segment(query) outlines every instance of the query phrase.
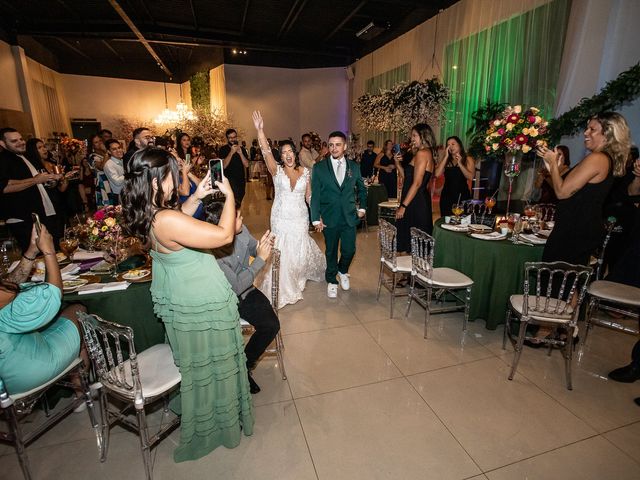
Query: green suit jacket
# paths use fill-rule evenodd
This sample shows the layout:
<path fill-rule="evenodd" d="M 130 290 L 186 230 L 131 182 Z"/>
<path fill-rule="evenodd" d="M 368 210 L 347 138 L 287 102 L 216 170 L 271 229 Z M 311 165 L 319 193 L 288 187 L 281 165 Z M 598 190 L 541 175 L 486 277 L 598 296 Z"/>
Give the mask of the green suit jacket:
<path fill-rule="evenodd" d="M 359 164 L 351 160 L 347 160 L 345 176 L 342 185 L 339 185 L 334 172 L 330 156 L 314 165 L 312 177 L 311 214 L 312 223 L 321 219 L 325 226 L 331 228 L 345 223 L 350 226 L 355 226 L 359 224 L 360 220 L 357 215 L 356 200 L 356 195 L 358 196 L 359 208 L 366 209 L 367 191 L 362 178 Z"/>

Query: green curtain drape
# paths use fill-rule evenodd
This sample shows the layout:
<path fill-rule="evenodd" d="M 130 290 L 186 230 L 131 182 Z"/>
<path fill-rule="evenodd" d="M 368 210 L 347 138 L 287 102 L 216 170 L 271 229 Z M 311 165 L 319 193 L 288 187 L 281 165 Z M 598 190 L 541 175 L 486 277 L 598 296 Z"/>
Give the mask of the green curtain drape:
<path fill-rule="evenodd" d="M 472 122 L 471 115 L 488 100 L 517 104 L 537 106 L 547 118 L 552 115 L 571 0 L 553 0 L 548 3 L 470 36 L 451 43 L 445 47 L 444 60 L 444 84 L 451 88 L 452 97 L 445 124 L 441 131 L 441 141 L 452 135 L 458 135 L 467 144 L 466 133 Z"/>
<path fill-rule="evenodd" d="M 405 63 L 405 64 L 370 78 L 365 81 L 365 93 L 377 93 L 381 90 L 389 89 L 402 82 L 409 81 L 411 63 Z M 366 131 L 361 139 L 363 144 L 370 140 L 374 140 L 377 147 L 383 147 L 383 142 L 387 139 L 396 139 L 398 133 L 394 132 L 372 132 Z"/>

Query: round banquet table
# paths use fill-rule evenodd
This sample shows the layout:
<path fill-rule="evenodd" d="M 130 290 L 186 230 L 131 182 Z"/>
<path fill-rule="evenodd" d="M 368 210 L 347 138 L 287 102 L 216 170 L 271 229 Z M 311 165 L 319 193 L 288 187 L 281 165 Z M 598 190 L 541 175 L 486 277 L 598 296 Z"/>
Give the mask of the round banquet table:
<path fill-rule="evenodd" d="M 525 245 L 515 245 L 509 240 L 491 241 L 472 238 L 465 233 L 455 232 L 441 228 L 444 219 L 440 219 L 434 224 L 435 250 L 434 266 L 453 268 L 467 275 L 474 281 L 469 316 L 470 320 L 481 319 L 485 320 L 487 329 L 494 330 L 504 322 L 508 299 L 510 295 L 522 292 L 522 284 L 524 272 L 524 263 L 530 261 L 541 261 L 544 245 L 529 246 Z"/>
<path fill-rule="evenodd" d="M 368 186 L 367 193 L 367 208 L 366 213 L 368 225 L 378 225 L 378 204 L 388 200 L 388 195 L 385 187 L 381 184 L 377 185 L 373 184 Z"/>
<path fill-rule="evenodd" d="M 106 320 L 132 327 L 134 334 L 134 341 L 136 349 L 140 352 L 149 347 L 161 343 L 165 343 L 165 332 L 163 324 L 154 314 L 150 291 L 151 281 L 141 283 L 131 283 L 127 289 L 114 291 L 81 295 L 74 293 L 64 294 L 63 301 L 80 303 L 87 307 L 88 312 L 99 316 Z M 105 274 L 102 278 L 102 283 L 115 280 Z"/>

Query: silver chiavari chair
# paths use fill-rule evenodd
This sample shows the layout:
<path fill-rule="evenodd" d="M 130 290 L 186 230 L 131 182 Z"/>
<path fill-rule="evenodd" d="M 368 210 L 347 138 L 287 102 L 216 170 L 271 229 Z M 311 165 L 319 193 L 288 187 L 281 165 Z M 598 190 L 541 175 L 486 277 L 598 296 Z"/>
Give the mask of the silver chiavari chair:
<path fill-rule="evenodd" d="M 181 375 L 175 364 L 171 349 L 168 344 L 157 344 L 137 354 L 134 344 L 133 331 L 130 327 L 107 321 L 98 316 L 79 312 L 85 342 L 97 381 L 102 422 L 100 436 L 100 461 L 105 462 L 107 456 L 111 426 L 116 423 L 120 423 L 137 433 L 140 438 L 140 446 L 147 480 L 151 480 L 153 476 L 153 467 L 151 459 L 151 449 L 180 424 L 180 417 L 176 417 L 152 435 L 147 422 L 146 407 L 160 400 L 164 401 L 165 412 L 168 412 L 168 396 L 178 388 L 181 381 Z M 131 420 L 127 414 L 134 409 L 137 421 Z M 116 400 L 110 403 L 109 398 Z"/>
<path fill-rule="evenodd" d="M 464 310 L 463 332 L 467 329 L 473 280 L 459 271 L 446 267 L 434 268 L 433 263 L 435 248 L 435 239 L 425 232 L 412 226 L 411 231 L 411 246 L 412 252 L 411 279 L 409 295 L 405 317 L 409 314 L 411 306 L 414 300 L 425 309 L 424 339 L 427 339 L 430 315 L 440 313 Z M 450 294 L 462 304 L 432 308 L 432 289 L 440 290 L 442 294 Z M 426 291 L 426 296 L 422 295 L 416 287 L 416 285 L 422 286 Z M 465 292 L 464 299 L 458 294 L 460 290 Z"/>
<path fill-rule="evenodd" d="M 508 379 L 512 380 L 516 372 L 525 340 L 533 340 L 549 345 L 549 354 L 553 346 L 561 347 L 565 362 L 566 388 L 572 390 L 571 368 L 574 339 L 578 330 L 577 324 L 580 307 L 585 296 L 592 271 L 591 267 L 558 262 L 526 262 L 524 268 L 523 293 L 510 296 L 506 317 L 503 336 L 503 349 L 505 349 L 507 338 L 511 341 L 515 351 L 511 370 Z M 534 339 L 528 336 L 526 331 L 529 324 L 550 326 L 553 332 L 545 339 Z M 513 320 L 519 321 L 519 328 L 517 334 L 511 330 Z M 564 338 L 557 332 L 564 329 Z"/>
<path fill-rule="evenodd" d="M 411 272 L 411 257 L 407 256 L 397 256 L 397 248 L 396 244 L 397 234 L 397 228 L 389 222 L 383 219 L 379 219 L 379 227 L 378 234 L 380 250 L 380 267 L 376 299 L 378 302 L 380 295 L 382 285 L 390 292 L 390 318 L 393 318 L 395 298 L 399 296 L 407 296 L 406 291 L 397 292 L 397 285 L 398 281 L 409 276 Z M 390 276 L 389 280 L 385 280 L 385 275 Z"/>

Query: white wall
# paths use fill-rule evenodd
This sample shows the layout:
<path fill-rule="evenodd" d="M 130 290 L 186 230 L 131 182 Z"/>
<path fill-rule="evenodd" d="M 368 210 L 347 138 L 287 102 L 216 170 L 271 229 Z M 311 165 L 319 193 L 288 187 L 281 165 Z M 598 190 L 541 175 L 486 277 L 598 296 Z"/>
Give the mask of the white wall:
<path fill-rule="evenodd" d="M 261 111 L 265 120 L 265 131 L 271 139 L 283 139 L 291 136 L 297 143 L 303 132 L 316 131 L 324 138 L 333 130 L 347 131 L 348 127 L 348 82 L 344 68 L 326 68 L 305 70 L 231 65 L 225 65 L 225 80 L 227 96 L 227 110 L 235 126 L 244 132 L 244 138 L 249 144 L 255 136 L 255 130 L 251 118 L 252 111 L 257 109 Z"/>
<path fill-rule="evenodd" d="M 13 56 L 10 45 L 0 40 L 0 72 L 3 72 L 0 76 L 0 109 L 8 109 L 12 110 L 23 111 L 22 101 L 20 95 L 14 57 Z"/>
<path fill-rule="evenodd" d="M 156 82 L 113 78 L 63 74 L 62 79 L 69 117 L 74 118 L 95 118 L 102 123 L 102 128 L 117 129 L 117 118 L 123 117 L 152 126 L 152 121 L 165 107 L 163 83 Z M 180 85 L 172 83 L 166 83 L 169 109 L 174 109 L 180 98 Z M 186 104 L 190 104 L 190 96 L 189 81 L 182 86 L 183 98 Z"/>

